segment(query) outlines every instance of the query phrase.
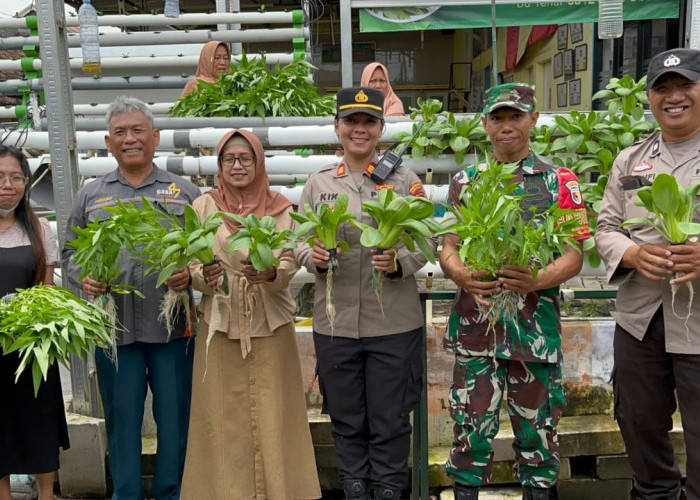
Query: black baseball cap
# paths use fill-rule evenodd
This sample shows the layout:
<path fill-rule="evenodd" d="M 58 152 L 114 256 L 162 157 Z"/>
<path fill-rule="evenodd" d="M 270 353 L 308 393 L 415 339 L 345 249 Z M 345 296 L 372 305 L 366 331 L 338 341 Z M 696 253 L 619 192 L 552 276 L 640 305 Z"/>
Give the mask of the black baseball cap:
<path fill-rule="evenodd" d="M 336 114 L 339 118 L 345 117 L 355 113 L 364 113 L 383 120 L 383 109 L 384 97 L 383 93 L 379 90 L 367 87 L 353 87 L 351 88 L 343 88 L 338 91 L 336 98 L 337 111 Z"/>
<path fill-rule="evenodd" d="M 660 53 L 653 57 L 649 64 L 647 76 L 647 89 L 651 89 L 656 83 L 660 77 L 669 73 L 675 73 L 694 81 L 700 80 L 700 50 L 685 48 L 677 48 Z"/>

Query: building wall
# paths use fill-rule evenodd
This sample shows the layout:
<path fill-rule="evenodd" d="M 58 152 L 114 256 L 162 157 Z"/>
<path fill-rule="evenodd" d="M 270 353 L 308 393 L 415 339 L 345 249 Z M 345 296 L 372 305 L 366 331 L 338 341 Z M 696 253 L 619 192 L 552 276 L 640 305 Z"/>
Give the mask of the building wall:
<path fill-rule="evenodd" d="M 514 70 L 506 71 L 506 29 L 499 29 L 497 42 L 499 82 L 520 81 L 534 85 L 539 110 L 554 111 L 587 110 L 591 109 L 593 53 L 593 25 L 589 23 L 577 23 L 578 30 L 572 42 L 572 25 L 563 25 L 558 28 L 567 34 L 560 37 L 559 31 L 546 38 L 528 46 Z M 481 108 L 483 90 L 491 86 L 492 48 L 488 48 L 473 59 L 472 109 L 477 110 Z M 571 60 L 571 69 L 565 74 L 564 62 L 567 58 L 567 53 Z M 554 76 L 555 62 L 561 69 L 561 73 Z M 579 52 L 578 66 L 576 56 Z"/>

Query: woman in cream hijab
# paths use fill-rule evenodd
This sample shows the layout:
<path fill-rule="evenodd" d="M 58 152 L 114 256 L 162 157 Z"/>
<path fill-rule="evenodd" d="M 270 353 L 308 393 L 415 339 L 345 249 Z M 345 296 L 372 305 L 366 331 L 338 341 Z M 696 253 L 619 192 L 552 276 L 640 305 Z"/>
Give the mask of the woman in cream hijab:
<path fill-rule="evenodd" d="M 197 70 L 195 76 L 189 79 L 180 96 L 181 98 L 190 93 L 196 90 L 199 80 L 207 81 L 211 83 L 215 82 L 222 73 L 230 71 L 230 66 L 231 54 L 230 49 L 226 43 L 218 41 L 210 41 L 205 44 L 201 51 Z"/>
<path fill-rule="evenodd" d="M 190 265 L 193 287 L 203 293 L 198 312 L 199 326 L 196 341 L 188 444 L 181 498 L 185 500 L 229 500 L 252 499 L 265 500 L 316 499 L 321 497 L 308 420 L 293 318 L 296 304 L 289 288 L 290 280 L 298 269 L 290 250 L 274 251 L 280 264 L 259 272 L 247 263 L 247 250 L 226 252 L 227 237 L 240 228 L 233 219 L 225 218 L 215 236 L 214 251 L 219 259 L 215 264 L 204 266 L 196 262 Z M 253 133 L 243 130 L 233 130 L 224 136 L 218 146 L 218 164 L 217 187 L 195 200 L 193 206 L 201 218 L 220 210 L 245 217 L 250 214 L 274 216 L 278 230 L 292 228 L 291 203 L 279 193 L 270 190 L 262 144 Z M 225 272 L 228 282 L 228 294 L 222 285 Z"/>
<path fill-rule="evenodd" d="M 375 88 L 381 91 L 384 95 L 384 116 L 404 116 L 405 112 L 402 102 L 392 89 L 389 78 L 387 69 L 384 65 L 375 62 L 369 64 L 364 68 L 361 79 L 361 86 Z"/>

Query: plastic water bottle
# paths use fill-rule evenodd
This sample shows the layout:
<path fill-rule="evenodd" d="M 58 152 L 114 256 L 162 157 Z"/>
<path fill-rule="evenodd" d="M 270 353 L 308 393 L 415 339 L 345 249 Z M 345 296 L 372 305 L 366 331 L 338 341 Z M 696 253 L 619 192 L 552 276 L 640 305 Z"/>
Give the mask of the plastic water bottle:
<path fill-rule="evenodd" d="M 165 0 L 164 13 L 165 17 L 176 18 L 180 16 L 179 0 Z"/>
<path fill-rule="evenodd" d="M 80 29 L 80 40 L 81 44 L 83 61 L 82 65 L 84 73 L 99 73 L 101 70 L 99 37 L 99 26 L 98 15 L 90 0 L 83 0 L 83 3 L 79 9 L 78 14 Z"/>
<path fill-rule="evenodd" d="M 598 35 L 598 39 L 605 39 L 618 38 L 623 35 L 623 0 L 599 0 Z"/>

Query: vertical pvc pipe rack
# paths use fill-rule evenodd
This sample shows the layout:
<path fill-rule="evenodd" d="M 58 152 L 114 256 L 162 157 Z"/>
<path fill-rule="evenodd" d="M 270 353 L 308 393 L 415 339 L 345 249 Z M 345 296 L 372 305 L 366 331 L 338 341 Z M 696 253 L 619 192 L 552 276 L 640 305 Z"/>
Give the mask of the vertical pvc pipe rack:
<path fill-rule="evenodd" d="M 75 194 L 78 188 L 77 170 L 78 160 L 71 88 L 66 26 L 63 0 L 38 0 L 37 5 L 37 14 L 44 87 L 52 163 L 53 184 L 59 245 L 62 247 L 65 242 L 64 232 Z M 71 356 L 71 377 L 73 396 L 73 410 L 81 414 L 95 416 L 99 414 L 98 394 L 94 377 L 90 377 L 87 364 L 78 358 Z M 67 277 L 66 269 L 63 269 L 63 276 Z"/>

